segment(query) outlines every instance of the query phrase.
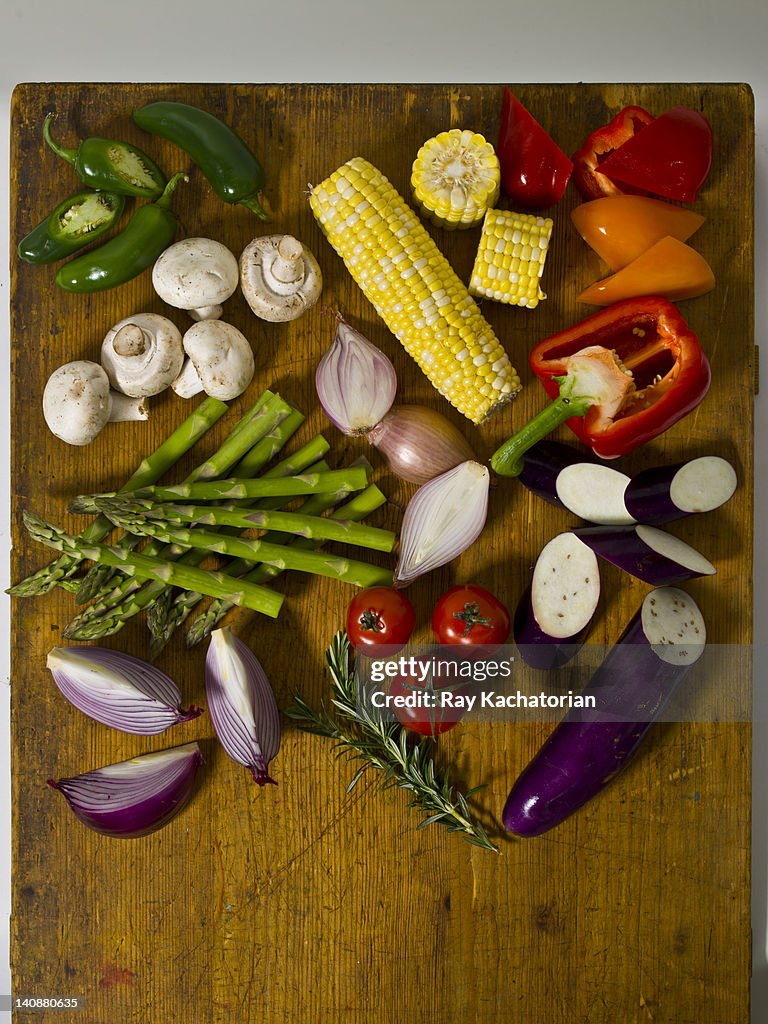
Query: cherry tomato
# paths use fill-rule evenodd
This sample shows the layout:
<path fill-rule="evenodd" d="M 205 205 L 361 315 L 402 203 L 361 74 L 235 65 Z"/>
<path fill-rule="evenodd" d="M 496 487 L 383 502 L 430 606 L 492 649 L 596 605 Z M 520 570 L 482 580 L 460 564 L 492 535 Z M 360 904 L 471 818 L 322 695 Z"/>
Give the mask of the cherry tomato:
<path fill-rule="evenodd" d="M 465 709 L 450 707 L 441 707 L 439 697 L 440 689 L 450 689 L 454 692 L 459 692 L 450 680 L 446 680 L 444 686 L 434 686 L 432 679 L 422 682 L 418 677 L 398 676 L 392 682 L 389 689 L 390 697 L 415 698 L 415 706 L 401 706 L 391 705 L 392 710 L 399 721 L 405 728 L 421 736 L 437 736 L 455 727 L 463 716 Z M 436 706 L 430 707 L 432 693 L 437 695 Z"/>
<path fill-rule="evenodd" d="M 501 645 L 507 640 L 510 630 L 510 617 L 508 611 L 495 596 L 483 588 L 472 583 L 453 587 L 441 597 L 434 608 L 432 620 L 432 629 L 441 644 L 470 646 L 479 645 Z"/>
<path fill-rule="evenodd" d="M 401 591 L 385 587 L 374 587 L 360 591 L 352 600 L 347 611 L 347 633 L 352 647 L 381 646 L 396 646 L 401 649 L 410 637 L 415 626 L 416 616 L 412 604 Z"/>

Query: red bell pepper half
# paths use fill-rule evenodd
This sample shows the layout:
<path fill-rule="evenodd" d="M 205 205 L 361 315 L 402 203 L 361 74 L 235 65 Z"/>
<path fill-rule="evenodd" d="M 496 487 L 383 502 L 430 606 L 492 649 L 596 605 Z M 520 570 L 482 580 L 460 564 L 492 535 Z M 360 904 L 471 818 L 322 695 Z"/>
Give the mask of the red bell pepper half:
<path fill-rule="evenodd" d="M 707 394 L 711 377 L 710 365 L 696 337 L 672 302 L 658 296 L 629 299 L 615 304 L 536 344 L 530 355 L 530 365 L 554 402 L 496 451 L 490 463 L 499 475 L 518 476 L 522 469 L 521 455 L 563 422 L 600 457 L 608 459 L 623 455 L 655 438 L 694 409 Z"/>
<path fill-rule="evenodd" d="M 712 161 L 713 141 L 712 131 L 708 121 L 698 112 L 685 107 L 674 107 L 658 117 L 641 132 L 633 137 L 607 157 L 600 167 L 601 174 L 622 186 L 645 190 L 668 199 L 683 202 L 694 202 L 709 173 Z"/>
<path fill-rule="evenodd" d="M 620 111 L 610 122 L 591 133 L 582 146 L 573 156 L 574 173 L 573 180 L 578 190 L 585 199 L 595 199 L 605 196 L 612 196 L 626 194 L 645 194 L 641 190 L 630 187 L 622 189 L 604 175 L 602 165 L 612 154 L 630 140 L 636 137 L 653 121 L 652 114 L 637 106 L 628 106 Z"/>
<path fill-rule="evenodd" d="M 504 87 L 500 133 L 496 151 L 500 162 L 501 184 L 505 193 L 513 202 L 523 207 L 544 208 L 552 206 L 559 202 L 564 193 L 573 168 L 573 163 L 509 89 Z"/>

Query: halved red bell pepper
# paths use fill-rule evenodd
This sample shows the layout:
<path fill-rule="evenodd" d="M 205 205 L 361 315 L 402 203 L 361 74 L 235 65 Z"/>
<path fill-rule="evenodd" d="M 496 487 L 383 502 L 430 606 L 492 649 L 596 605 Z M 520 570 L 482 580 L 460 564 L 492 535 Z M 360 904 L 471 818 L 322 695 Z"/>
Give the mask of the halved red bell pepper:
<path fill-rule="evenodd" d="M 522 454 L 563 422 L 601 458 L 616 458 L 657 437 L 695 408 L 707 394 L 711 378 L 710 365 L 695 335 L 672 303 L 655 295 L 621 301 L 538 343 L 529 355 L 531 367 L 554 402 L 496 451 L 490 465 L 501 475 L 519 475 Z"/>
<path fill-rule="evenodd" d="M 553 206 L 562 198 L 573 169 L 573 163 L 509 89 L 505 86 L 503 98 L 500 133 L 496 151 L 500 163 L 501 185 L 506 195 L 519 206 L 541 208 Z"/>
<path fill-rule="evenodd" d="M 655 119 L 644 131 L 630 139 L 606 158 L 600 169 L 602 174 L 625 190 L 629 187 L 644 190 L 671 200 L 693 203 L 710 170 L 713 152 L 713 137 L 709 122 L 697 111 L 684 107 L 673 107 Z"/>
<path fill-rule="evenodd" d="M 612 153 L 639 133 L 654 120 L 652 115 L 644 109 L 637 106 L 628 106 L 623 109 L 607 124 L 589 134 L 582 147 L 573 156 L 573 181 L 582 196 L 586 199 L 595 199 L 604 196 L 630 194 L 648 194 L 638 189 L 628 186 L 621 188 L 603 174 L 601 165 Z"/>

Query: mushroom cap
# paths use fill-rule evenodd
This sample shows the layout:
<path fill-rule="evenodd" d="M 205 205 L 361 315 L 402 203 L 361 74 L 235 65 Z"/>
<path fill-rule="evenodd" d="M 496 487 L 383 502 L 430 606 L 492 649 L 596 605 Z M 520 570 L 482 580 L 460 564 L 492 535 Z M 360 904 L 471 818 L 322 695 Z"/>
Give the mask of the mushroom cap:
<path fill-rule="evenodd" d="M 69 444 L 82 446 L 92 442 L 109 420 L 112 402 L 107 374 L 100 365 L 91 361 L 81 360 L 71 362 L 58 367 L 51 375 L 45 387 L 42 402 L 45 421 L 54 435 Z"/>
<path fill-rule="evenodd" d="M 130 397 L 145 397 L 158 394 L 168 388 L 179 374 L 184 361 L 181 331 L 171 321 L 161 315 L 153 313 L 140 313 L 123 319 L 111 328 L 103 341 L 101 353 L 101 362 L 114 389 Z"/>
<path fill-rule="evenodd" d="M 185 334 L 183 340 L 184 349 L 196 370 L 206 394 L 224 401 L 231 400 L 244 392 L 253 378 L 255 367 L 253 353 L 249 342 L 237 328 L 223 321 L 212 320 L 195 323 Z"/>
<path fill-rule="evenodd" d="M 152 273 L 153 285 L 159 297 L 173 307 L 189 310 L 221 304 L 229 298 L 237 288 L 239 273 L 237 260 L 230 250 L 218 241 L 206 238 L 188 238 L 175 243 L 166 249 L 155 262 Z"/>
<path fill-rule="evenodd" d="M 260 318 L 272 322 L 286 322 L 298 318 L 318 300 L 322 290 L 322 272 L 313 254 L 291 235 L 275 234 L 254 238 L 243 251 L 240 258 L 240 281 L 243 294 L 253 313 Z"/>

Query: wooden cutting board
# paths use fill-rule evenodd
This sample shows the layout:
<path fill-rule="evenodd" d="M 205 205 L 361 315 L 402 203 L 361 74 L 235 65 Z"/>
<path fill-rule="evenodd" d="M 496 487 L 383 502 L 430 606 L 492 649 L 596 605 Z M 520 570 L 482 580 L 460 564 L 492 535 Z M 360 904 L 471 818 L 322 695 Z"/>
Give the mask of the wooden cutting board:
<path fill-rule="evenodd" d="M 329 743 L 286 727 L 273 787 L 260 791 L 217 745 L 207 715 L 153 740 L 113 733 L 64 703 L 44 664 L 75 610 L 71 593 L 12 602 L 13 852 L 13 994 L 82 996 L 81 1022 L 387 1022 L 420 1021 L 573 1024 L 742 1024 L 748 1020 L 749 944 L 750 725 L 745 722 L 658 726 L 633 764 L 601 797 L 540 840 L 516 841 L 497 834 L 500 856 L 478 850 L 432 826 L 418 833 L 401 792 L 376 793 L 368 781 L 345 793 L 352 769 L 334 761 Z M 168 172 L 191 168 L 180 150 L 142 134 L 129 119 L 132 109 L 160 97 L 203 105 L 236 127 L 263 157 L 274 218 L 266 229 L 247 210 L 221 205 L 198 171 L 177 196 L 182 233 L 221 239 L 237 254 L 254 235 L 275 229 L 298 235 L 317 255 L 325 276 L 324 304 L 340 309 L 396 362 L 402 400 L 421 402 L 452 416 L 483 458 L 542 404 L 543 394 L 526 369 L 531 344 L 587 315 L 574 296 L 604 270 L 569 224 L 574 190 L 554 212 L 555 232 L 543 282 L 549 298 L 533 311 L 483 305 L 525 381 L 521 397 L 479 430 L 450 410 L 391 338 L 313 221 L 305 191 L 354 154 L 368 157 L 407 196 L 411 162 L 421 142 L 448 127 L 470 127 L 496 139 L 501 86 L 27 84 L 14 94 L 11 163 L 13 245 L 63 197 L 78 189 L 74 172 L 44 147 L 39 133 L 45 112 L 55 108 L 62 143 L 92 134 L 130 140 L 148 149 Z M 713 387 L 703 406 L 660 439 L 620 463 L 625 471 L 711 452 L 734 460 L 741 486 L 726 508 L 670 528 L 717 563 L 717 577 L 690 584 L 715 644 L 751 643 L 753 335 L 753 105 L 748 86 L 706 85 L 519 85 L 516 93 L 569 153 L 625 104 L 639 104 L 657 114 L 678 103 L 702 110 L 712 123 L 716 145 L 714 170 L 696 208 L 709 218 L 693 241 L 715 269 L 718 285 L 708 296 L 679 305 L 712 359 Z M 108 326 L 138 310 L 163 311 L 148 276 L 92 298 L 64 294 L 53 284 L 54 268 L 30 267 L 12 257 L 12 372 L 14 580 L 48 561 L 49 552 L 30 542 L 20 524 L 25 507 L 75 531 L 83 523 L 65 511 L 73 493 L 113 489 L 190 410 L 172 394 L 154 401 L 150 424 L 111 426 L 87 449 L 68 448 L 47 433 L 39 405 L 45 380 L 58 364 L 95 357 Z M 194 802 L 168 828 L 142 840 L 101 838 L 80 825 L 44 781 L 199 738 L 207 761 Z M 261 657 L 283 706 L 297 688 L 315 705 L 324 692 L 323 650 L 342 621 L 350 594 L 342 585 L 293 575 L 278 584 L 288 597 L 278 622 L 239 612 L 231 624 Z M 457 562 L 411 588 L 425 642 L 433 601 L 453 582 L 475 580 L 514 606 L 537 552 L 570 518 L 504 480 L 493 491 L 490 521 L 480 544 Z M 309 414 L 299 440 L 325 430 L 339 462 L 363 450 L 328 427 L 313 393 L 313 371 L 334 327 L 318 307 L 290 326 L 257 323 L 237 296 L 226 313 L 253 341 L 258 369 L 253 386 L 203 445 L 212 451 L 236 416 L 267 385 Z M 468 785 L 487 784 L 478 801 L 487 820 L 499 814 L 509 787 L 552 728 L 550 724 L 468 723 L 440 741 Z M 612 643 L 648 588 L 605 567 L 604 597 L 591 640 Z M 187 652 L 178 636 L 159 660 L 190 702 L 204 702 L 202 649 Z M 466 281 L 479 235 L 429 228 Z M 108 643 L 139 656 L 146 654 L 145 623 L 136 619 Z M 721 681 L 749 702 L 748 656 Z M 376 460 L 376 479 L 394 500 L 410 495 Z M 396 526 L 400 514 L 394 506 L 372 521 Z"/>

